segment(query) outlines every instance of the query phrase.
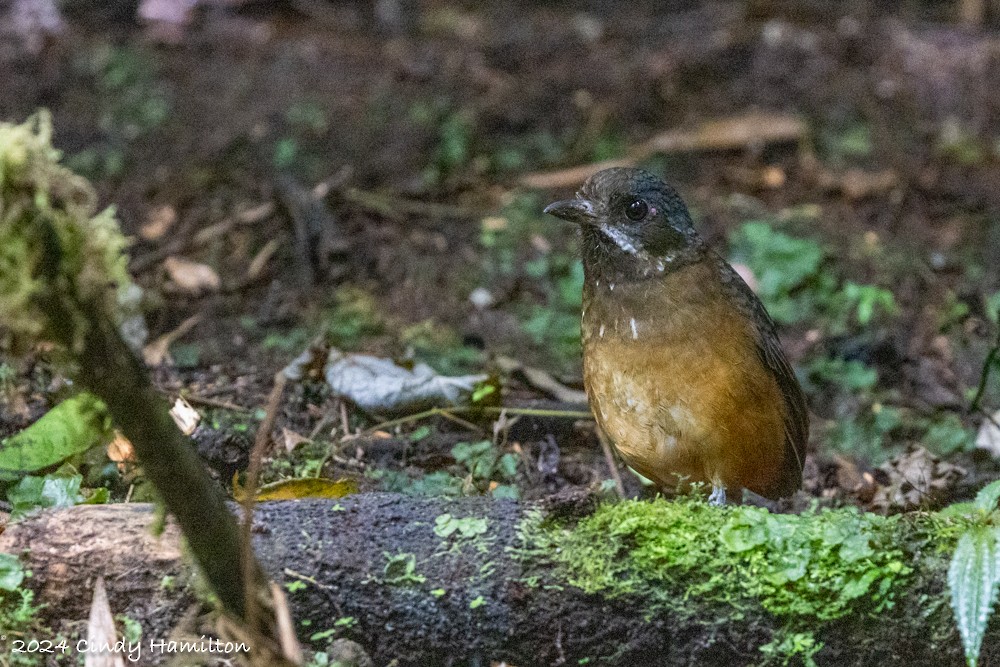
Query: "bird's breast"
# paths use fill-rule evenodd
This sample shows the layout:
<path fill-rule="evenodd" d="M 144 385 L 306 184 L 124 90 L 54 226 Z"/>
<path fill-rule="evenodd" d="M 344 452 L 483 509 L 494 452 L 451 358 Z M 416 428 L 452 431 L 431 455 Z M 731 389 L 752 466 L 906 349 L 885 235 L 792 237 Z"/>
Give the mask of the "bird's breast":
<path fill-rule="evenodd" d="M 758 359 L 754 327 L 730 301 L 711 265 L 699 262 L 654 279 L 626 284 L 589 284 L 585 290 L 583 321 L 584 370 L 585 384 L 597 421 L 632 467 L 662 485 L 675 485 L 678 478 L 752 488 L 766 486 L 780 469 L 784 441 L 783 400 L 775 380 Z"/>

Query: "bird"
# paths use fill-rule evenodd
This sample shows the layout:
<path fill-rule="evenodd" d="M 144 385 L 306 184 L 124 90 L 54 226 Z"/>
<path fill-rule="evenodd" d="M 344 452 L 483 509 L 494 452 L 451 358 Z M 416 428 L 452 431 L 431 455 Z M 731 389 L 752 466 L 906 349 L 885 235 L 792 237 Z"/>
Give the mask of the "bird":
<path fill-rule="evenodd" d="M 610 168 L 590 176 L 574 198 L 550 203 L 543 212 L 579 224 L 584 275 L 581 326 L 584 385 L 595 420 L 627 464 L 664 490 L 680 490 L 696 482 L 711 490 L 709 503 L 721 506 L 745 489 L 772 501 L 794 494 L 801 486 L 809 423 L 806 400 L 764 305 L 731 265 L 696 231 L 689 211 L 677 191 L 654 174 L 635 168 Z"/>

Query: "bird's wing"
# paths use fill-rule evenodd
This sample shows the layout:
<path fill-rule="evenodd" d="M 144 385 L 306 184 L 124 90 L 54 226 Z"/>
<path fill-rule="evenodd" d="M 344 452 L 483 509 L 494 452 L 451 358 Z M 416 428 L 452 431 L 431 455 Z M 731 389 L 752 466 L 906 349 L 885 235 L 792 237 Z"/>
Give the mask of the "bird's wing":
<path fill-rule="evenodd" d="M 754 322 L 757 333 L 757 349 L 761 359 L 773 375 L 785 400 L 785 467 L 778 491 L 779 496 L 790 495 L 800 488 L 809 426 L 808 409 L 798 380 L 782 349 L 774 323 L 761 301 L 734 269 L 723 258 L 717 256 L 720 275 L 724 283 L 730 291 L 735 305 Z"/>

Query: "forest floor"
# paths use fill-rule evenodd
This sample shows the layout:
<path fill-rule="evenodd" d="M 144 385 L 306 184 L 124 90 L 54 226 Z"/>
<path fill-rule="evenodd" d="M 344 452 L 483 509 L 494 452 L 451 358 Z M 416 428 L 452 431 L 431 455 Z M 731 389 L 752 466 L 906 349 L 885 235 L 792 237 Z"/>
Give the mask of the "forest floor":
<path fill-rule="evenodd" d="M 0 118 L 19 122 L 42 106 L 53 111 L 56 142 L 69 165 L 92 180 L 131 238 L 130 269 L 144 291 L 150 341 L 175 333 L 153 376 L 169 399 L 182 395 L 203 415 L 198 447 L 227 489 L 243 467 L 275 374 L 319 337 L 342 351 L 428 364 L 443 375 L 487 373 L 474 404 L 441 416 L 360 409 L 336 396 L 318 376 L 293 385 L 282 405 L 264 481 L 296 477 L 352 478 L 362 489 L 451 496 L 484 493 L 532 500 L 572 486 L 615 490 L 591 420 L 571 414 L 587 406 L 565 398 L 582 387 L 579 353 L 580 270 L 574 229 L 541 215 L 542 206 L 577 187 L 558 170 L 631 155 L 675 185 L 688 202 L 699 230 L 756 283 L 808 394 L 812 425 L 804 490 L 796 505 L 846 503 L 881 512 L 936 506 L 969 496 L 1000 472 L 991 455 L 973 444 L 1000 403 L 1000 369 L 980 388 L 1000 309 L 1000 39 L 879 11 L 879 3 L 783 3 L 755 12 L 741 3 L 620 3 L 497 4 L 486 9 L 433 1 L 393 18 L 371 16 L 366 3 L 262 3 L 239 9 L 206 8 L 168 39 L 100 7 L 77 3 L 64 33 L 36 55 L 5 53 L 0 60 Z M 3 357 L 0 436 L 26 427 L 68 393 L 44 349 L 27 358 Z M 151 497 L 135 467 L 114 465 L 103 448 L 72 461 L 86 488 L 107 486 L 113 499 Z M 644 155 L 643 143 L 668 131 L 674 147 Z M 518 363 L 558 383 L 555 393 L 513 366 Z M 651 493 L 621 466 L 626 494 Z M 549 410 L 545 416 L 496 413 L 500 407 Z M 789 132 L 763 135 L 794 116 Z"/>

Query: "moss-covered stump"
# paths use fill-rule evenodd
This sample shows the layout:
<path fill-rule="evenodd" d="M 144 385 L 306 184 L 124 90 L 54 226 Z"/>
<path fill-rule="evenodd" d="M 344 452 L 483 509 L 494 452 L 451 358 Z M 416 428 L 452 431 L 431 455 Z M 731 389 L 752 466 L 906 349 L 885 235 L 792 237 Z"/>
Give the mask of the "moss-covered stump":
<path fill-rule="evenodd" d="M 450 501 L 385 494 L 364 494 L 336 501 L 304 501 L 262 504 L 255 518 L 255 548 L 267 572 L 285 584 L 301 637 L 319 648 L 334 635 L 352 638 L 366 647 L 377 664 L 464 665 L 500 660 L 522 667 L 565 664 L 657 665 L 760 664 L 880 665 L 961 665 L 963 660 L 945 589 L 947 564 L 961 526 L 942 516 L 925 514 L 885 519 L 844 509 L 799 516 L 773 515 L 756 508 L 714 508 L 698 500 L 613 503 L 599 506 L 532 506 L 478 498 Z M 84 619 L 92 577 L 104 573 L 113 602 L 126 600 L 145 627 L 164 628 L 163 618 L 142 618 L 134 596 L 152 589 L 172 563 L 161 558 L 124 578 L 100 552 L 149 549 L 148 540 L 116 543 L 116 536 L 152 518 L 152 512 L 113 506 L 68 509 L 10 527 L 0 538 L 0 551 L 26 551 L 44 602 L 47 579 L 58 576 L 63 595 L 49 614 Z M 981 664 L 994 664 L 1000 657 L 996 632 L 986 638 Z"/>

